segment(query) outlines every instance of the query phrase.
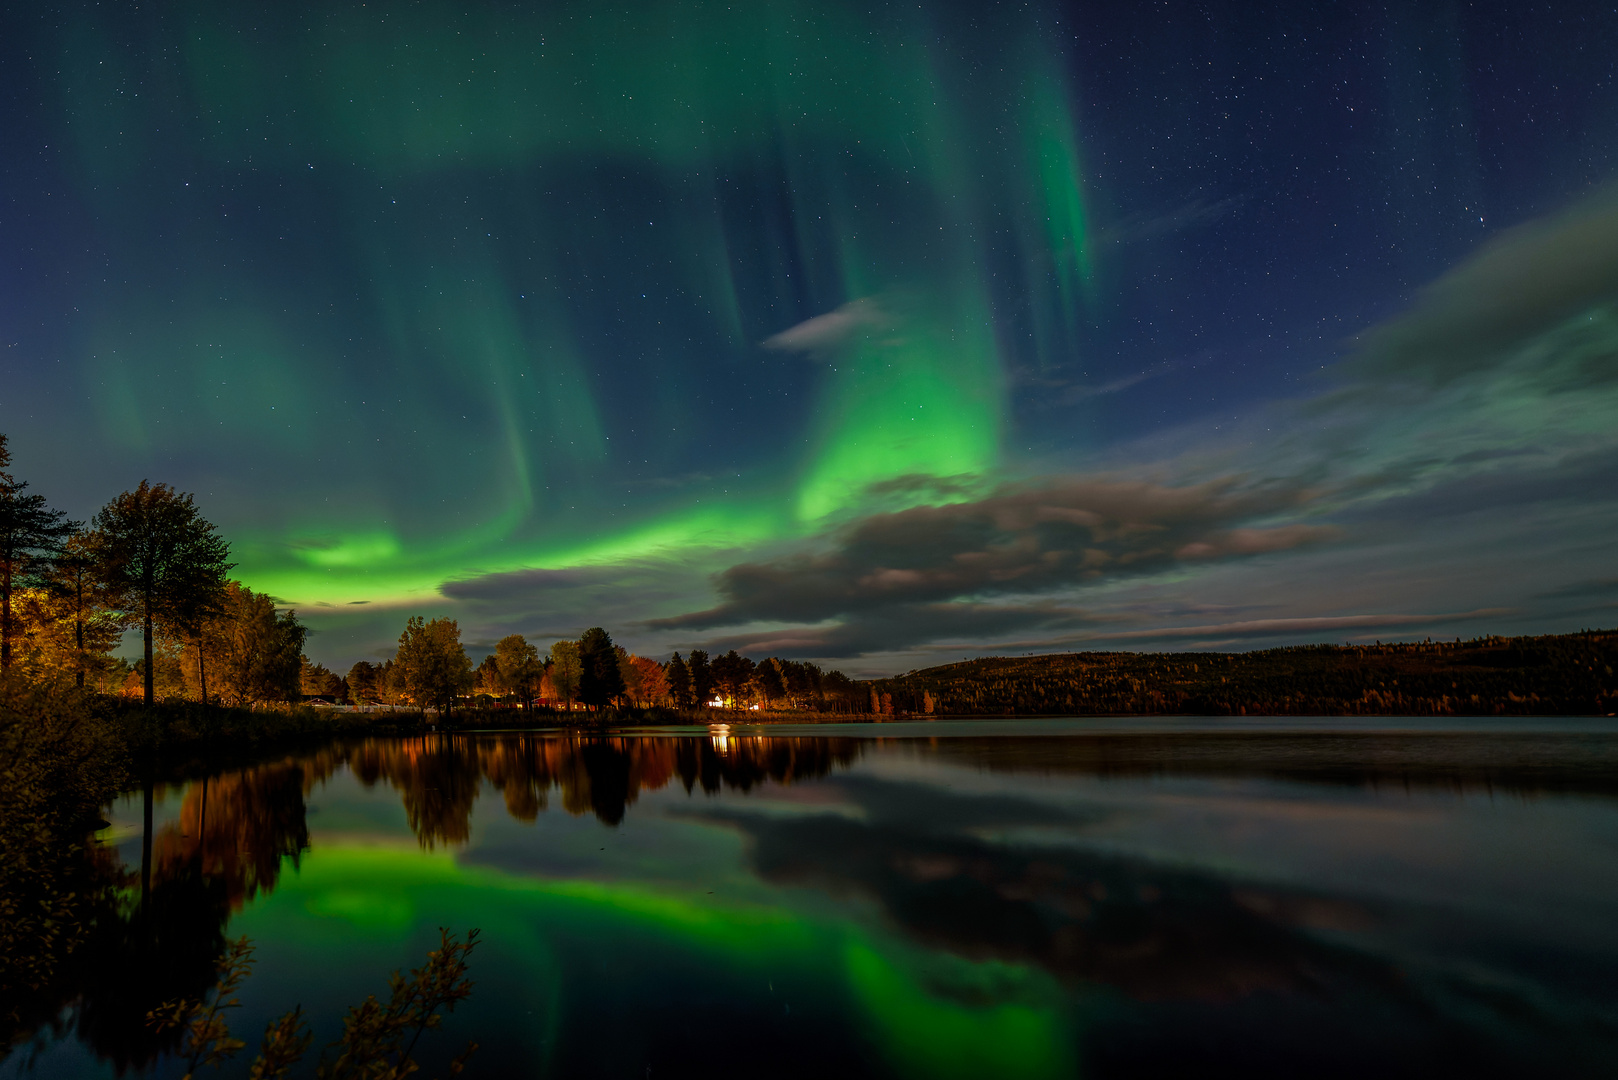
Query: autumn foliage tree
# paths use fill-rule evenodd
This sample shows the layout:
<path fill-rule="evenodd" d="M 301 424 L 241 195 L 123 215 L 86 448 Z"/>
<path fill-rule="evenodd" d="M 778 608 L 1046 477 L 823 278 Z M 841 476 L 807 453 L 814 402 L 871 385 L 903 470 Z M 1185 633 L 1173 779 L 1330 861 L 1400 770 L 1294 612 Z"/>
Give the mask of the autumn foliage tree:
<path fill-rule="evenodd" d="M 632 695 L 638 704 L 648 704 L 661 702 L 669 697 L 670 689 L 669 681 L 663 666 L 656 661 L 649 658 L 638 656 L 630 656 L 629 662 L 635 673 L 635 683 L 632 689 Z"/>
<path fill-rule="evenodd" d="M 491 697 L 501 697 L 507 693 L 506 685 L 500 673 L 496 657 L 492 654 L 487 654 L 474 669 L 474 692 L 479 695 L 487 695 Z"/>
<path fill-rule="evenodd" d="M 58 558 L 43 591 L 56 632 L 53 636 L 55 665 L 72 672 L 77 686 L 82 689 L 88 675 L 101 672 L 109 667 L 109 655 L 121 638 L 125 623 L 114 604 L 95 554 L 92 538 L 81 531 L 69 539 Z"/>
<path fill-rule="evenodd" d="M 557 641 L 551 646 L 550 655 L 551 663 L 547 671 L 547 678 L 556 697 L 570 705 L 578 697 L 581 671 L 578 643 L 573 641 Z"/>
<path fill-rule="evenodd" d="M 530 710 L 535 688 L 544 671 L 537 648 L 519 634 L 510 634 L 497 641 L 494 659 L 502 683 L 507 691 L 519 693 L 524 709 Z"/>
<path fill-rule="evenodd" d="M 361 705 L 378 696 L 376 685 L 376 667 L 370 663 L 362 660 L 352 665 L 345 680 L 348 688 L 348 698 L 354 705 Z"/>
<path fill-rule="evenodd" d="M 311 660 L 306 656 L 300 656 L 300 689 L 303 697 L 340 697 L 343 692 L 343 681 L 341 677 L 332 672 L 323 665 Z"/>
<path fill-rule="evenodd" d="M 434 707 L 445 717 L 449 714 L 458 695 L 470 691 L 473 685 L 472 664 L 461 643 L 458 622 L 444 617 L 428 621 L 417 615 L 409 619 L 405 631 L 401 634 L 394 661 L 394 678 L 401 681 L 403 691 L 419 708 Z"/>
<path fill-rule="evenodd" d="M 195 662 L 184 667 L 185 682 L 201 697 L 205 675 L 214 697 L 228 704 L 241 705 L 272 701 L 297 701 L 303 691 L 303 650 L 308 633 L 292 611 L 278 611 L 271 598 L 231 580 L 222 589 L 214 612 L 203 625 Z"/>

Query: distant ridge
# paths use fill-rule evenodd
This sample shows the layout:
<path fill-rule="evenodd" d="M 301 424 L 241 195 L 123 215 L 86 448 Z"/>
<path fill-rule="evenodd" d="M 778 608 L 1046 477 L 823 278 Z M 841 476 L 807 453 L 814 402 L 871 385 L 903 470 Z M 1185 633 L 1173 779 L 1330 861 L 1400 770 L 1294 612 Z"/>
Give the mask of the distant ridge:
<path fill-rule="evenodd" d="M 1618 711 L 1618 629 L 1532 637 L 1485 637 L 1463 642 L 1297 646 L 1242 653 L 1153 653 L 1093 652 L 982 658 L 935 667 L 870 682 L 874 712 L 926 715 L 1610 715 Z"/>

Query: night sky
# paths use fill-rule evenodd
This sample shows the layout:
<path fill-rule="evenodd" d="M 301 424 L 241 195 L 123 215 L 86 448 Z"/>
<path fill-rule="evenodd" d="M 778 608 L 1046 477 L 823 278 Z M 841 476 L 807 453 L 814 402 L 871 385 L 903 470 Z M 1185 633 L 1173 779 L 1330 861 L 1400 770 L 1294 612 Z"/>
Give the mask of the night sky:
<path fill-rule="evenodd" d="M 7 4 L 0 31 L 0 417 L 20 477 L 78 519 L 146 477 L 189 491 L 232 543 L 240 579 L 298 609 L 314 658 L 337 666 L 388 652 L 408 614 L 454 615 L 473 654 L 510 631 L 544 642 L 599 624 L 639 653 L 700 647 L 821 659 L 854 673 L 888 673 L 978 654 L 1104 648 L 1248 648 L 1280 643 L 1567 631 L 1618 623 L 1618 18 L 1588 5 L 835 3 L 277 3 Z"/>

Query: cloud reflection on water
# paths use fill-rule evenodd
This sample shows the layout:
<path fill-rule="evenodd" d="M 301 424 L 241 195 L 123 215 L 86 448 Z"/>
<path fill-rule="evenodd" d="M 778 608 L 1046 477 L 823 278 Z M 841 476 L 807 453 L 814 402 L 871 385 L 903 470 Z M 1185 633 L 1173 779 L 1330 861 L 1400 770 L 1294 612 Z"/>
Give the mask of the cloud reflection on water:
<path fill-rule="evenodd" d="M 702 735 L 584 737 L 538 734 L 369 740 L 195 781 L 154 843 L 154 898 L 185 915 L 162 923 L 201 944 L 172 952 L 199 967 L 233 915 L 296 936 L 286 919 L 340 921 L 368 933 L 404 933 L 435 910 L 432 895 L 367 884 L 352 851 L 371 850 L 401 872 L 425 858 L 443 866 L 427 889 L 456 888 L 458 919 L 516 919 L 506 933 L 587 935 L 566 947 L 632 981 L 655 975 L 617 947 L 615 923 L 645 908 L 709 913 L 698 939 L 673 922 L 635 930 L 693 952 L 684 980 L 705 987 L 708 940 L 748 912 L 772 912 L 786 935 L 828 935 L 825 960 L 851 982 L 817 1005 L 833 1039 L 838 1009 L 896 994 L 915 1005 L 878 1023 L 925 1030 L 921 1018 L 1018 1008 L 1073 1029 L 1090 1075 L 1136 1075 L 1238 1061 L 1252 1075 L 1387 1071 L 1389 1062 L 1499 1076 L 1533 1061 L 1582 1075 L 1618 1041 L 1618 1002 L 1602 973 L 1617 951 L 1604 872 L 1586 857 L 1612 815 L 1618 735 L 1571 725 L 1546 733 L 1376 730 L 1303 735 L 1248 730 L 1087 734 L 1082 737 L 879 739 Z M 86 1000 L 84 1033 L 102 1053 L 121 1053 L 123 1000 L 109 983 Z M 547 924 L 562 897 L 582 929 Z M 1320 1071 L 1323 1046 L 1337 1064 Z"/>

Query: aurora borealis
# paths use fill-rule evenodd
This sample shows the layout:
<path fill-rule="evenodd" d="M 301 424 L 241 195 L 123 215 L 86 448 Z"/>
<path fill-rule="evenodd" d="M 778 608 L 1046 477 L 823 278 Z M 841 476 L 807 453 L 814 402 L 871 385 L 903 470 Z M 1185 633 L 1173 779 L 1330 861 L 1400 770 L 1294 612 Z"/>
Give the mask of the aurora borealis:
<path fill-rule="evenodd" d="M 0 27 L 1 418 L 21 476 L 79 519 L 145 476 L 189 490 L 232 542 L 239 577 L 285 602 L 316 630 L 309 653 L 333 664 L 386 650 L 409 613 L 454 614 L 473 647 L 515 630 L 541 639 L 600 623 L 639 652 L 705 645 L 819 658 L 873 673 L 990 650 L 1213 645 L 1570 629 L 1612 623 L 1618 415 L 1618 125 L 1618 16 L 1578 4 L 1557 15 L 1453 4 L 1400 15 L 1215 6 L 769 3 L 11 5 Z"/>

